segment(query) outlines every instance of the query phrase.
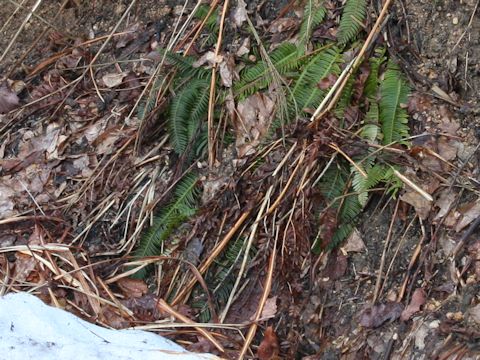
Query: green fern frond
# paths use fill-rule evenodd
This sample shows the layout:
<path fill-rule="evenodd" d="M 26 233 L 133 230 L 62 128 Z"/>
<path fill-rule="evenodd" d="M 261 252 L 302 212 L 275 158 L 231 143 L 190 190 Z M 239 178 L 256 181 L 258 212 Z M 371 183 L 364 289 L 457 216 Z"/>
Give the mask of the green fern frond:
<path fill-rule="evenodd" d="M 135 257 L 141 258 L 149 256 L 155 256 L 160 254 L 160 249 L 162 244 L 169 236 L 176 227 L 182 222 L 195 214 L 196 210 L 196 202 L 199 195 L 198 178 L 192 174 L 187 174 L 178 184 L 175 189 L 172 202 L 163 208 L 158 215 L 154 217 L 153 225 L 149 228 L 141 239 L 135 253 Z M 146 271 L 140 271 L 135 275 L 142 277 L 145 275 Z"/>
<path fill-rule="evenodd" d="M 355 227 L 352 223 L 343 223 L 337 228 L 328 247 L 328 251 L 338 246 L 342 242 L 350 236 Z"/>
<path fill-rule="evenodd" d="M 170 107 L 169 116 L 169 124 L 171 140 L 176 153 L 180 155 L 184 153 L 202 121 L 206 116 L 208 111 L 209 91 L 210 81 L 201 79 L 194 79 L 189 82 L 188 86 L 184 86 L 180 91 L 173 99 Z"/>
<path fill-rule="evenodd" d="M 405 107 L 407 102 L 410 89 L 403 77 L 397 65 L 389 60 L 383 81 L 380 86 L 380 120 L 383 137 L 383 144 L 389 144 L 395 141 L 400 141 L 409 136 L 408 117 Z"/>
<path fill-rule="evenodd" d="M 205 23 L 205 26 L 211 31 L 215 31 L 217 27 L 217 25 L 218 9 L 215 9 L 209 17 Z M 205 19 L 208 14 L 210 10 L 210 6 L 206 5 L 207 4 L 203 4 L 198 7 L 198 8 L 196 12 L 194 13 L 194 17 L 202 21 Z"/>
<path fill-rule="evenodd" d="M 376 186 L 376 185 L 385 180 L 385 176 L 387 172 L 387 170 L 384 165 L 378 164 L 373 165 L 375 158 L 369 158 L 363 163 L 366 163 L 365 168 L 366 174 L 367 172 L 367 177 L 363 176 L 358 170 L 352 166 L 352 171 L 354 175 L 352 180 L 352 184 L 353 188 L 358 193 L 358 199 L 360 204 L 364 207 L 368 200 L 368 191 Z"/>
<path fill-rule="evenodd" d="M 366 98 L 372 101 L 376 101 L 378 96 L 379 76 L 380 68 L 385 61 L 386 60 L 385 53 L 386 52 L 385 48 L 379 48 L 375 50 L 374 56 L 369 59 L 370 65 L 370 73 L 367 79 L 365 84 L 364 93 Z"/>
<path fill-rule="evenodd" d="M 206 79 L 211 75 L 211 71 L 209 69 L 202 67 L 194 67 L 193 65 L 197 59 L 191 56 L 183 56 L 179 54 L 159 48 L 158 52 L 159 51 L 162 56 L 165 55 L 166 61 L 171 65 L 178 69 L 178 74 L 176 75 L 183 78 L 187 78 L 191 77 L 199 79 Z"/>
<path fill-rule="evenodd" d="M 240 80 L 234 87 L 234 92 L 236 96 L 248 96 L 259 90 L 266 88 L 272 81 L 273 77 L 272 72 L 264 61 L 257 62 L 258 63 L 243 70 L 240 75 Z M 298 55 L 297 48 L 294 44 L 288 43 L 282 44 L 269 55 L 271 62 L 279 75 L 284 75 L 289 72 L 298 68 L 300 62 L 300 58 Z"/>
<path fill-rule="evenodd" d="M 323 1 L 319 4 L 320 1 L 308 0 L 304 10 L 303 20 L 300 27 L 299 36 L 299 49 L 302 53 L 305 50 L 312 34 L 312 30 L 316 27 L 322 22 L 325 17 L 326 13 L 326 9 L 323 5 Z"/>
<path fill-rule="evenodd" d="M 338 37 L 339 42 L 344 45 L 351 41 L 358 33 L 361 28 L 366 16 L 367 5 L 366 0 L 347 0 L 346 5 L 343 11 L 339 26 Z"/>
<path fill-rule="evenodd" d="M 351 102 L 353 94 L 355 80 L 354 73 L 353 76 L 349 78 L 338 102 L 335 109 L 335 114 L 338 118 L 342 119 L 346 108 Z"/>
<path fill-rule="evenodd" d="M 318 83 L 323 79 L 332 74 L 338 75 L 340 72 L 340 65 L 342 60 L 340 50 L 335 47 L 331 47 L 324 50 L 312 57 L 311 60 L 302 67 L 301 72 L 292 89 L 289 101 L 292 105 L 290 108 L 296 108 L 302 111 L 307 108 L 314 108 L 320 104 L 324 97 L 326 91 L 319 88 Z"/>

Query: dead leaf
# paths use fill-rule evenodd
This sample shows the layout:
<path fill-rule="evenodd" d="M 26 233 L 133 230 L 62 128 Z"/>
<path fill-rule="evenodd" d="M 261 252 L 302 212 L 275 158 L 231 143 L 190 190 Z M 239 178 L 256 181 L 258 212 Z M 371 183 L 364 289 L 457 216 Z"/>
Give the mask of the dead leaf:
<path fill-rule="evenodd" d="M 278 339 L 274 331 L 272 326 L 269 326 L 266 330 L 263 339 L 258 348 L 257 353 L 257 357 L 261 360 L 270 360 L 279 359 L 278 355 L 279 353 L 279 346 Z"/>
<path fill-rule="evenodd" d="M 102 78 L 103 84 L 109 88 L 111 88 L 116 87 L 122 83 L 124 78 L 128 75 L 125 71 L 120 73 L 115 73 L 105 74 Z"/>
<path fill-rule="evenodd" d="M 203 55 L 196 61 L 192 64 L 193 68 L 197 68 L 206 64 L 210 65 L 208 66 L 212 66 L 215 64 L 220 64 L 223 60 L 223 56 L 221 55 L 217 55 L 217 57 L 213 51 L 209 51 Z"/>
<path fill-rule="evenodd" d="M 477 201 L 461 206 L 458 210 L 462 215 L 461 219 L 460 219 L 455 228 L 456 232 L 458 232 L 462 230 L 472 222 L 480 216 L 480 203 L 477 199 Z"/>
<path fill-rule="evenodd" d="M 260 319 L 264 320 L 269 319 L 275 317 L 275 316 L 277 312 L 277 303 L 276 305 L 277 300 L 277 296 L 273 296 L 273 297 L 267 299 L 263 308 L 262 312 L 260 316 Z M 253 318 L 250 320 L 254 320 Z"/>
<path fill-rule="evenodd" d="M 7 85 L 4 84 L 0 86 L 0 114 L 4 114 L 9 112 L 12 110 L 16 109 L 19 105 L 19 99 L 16 93 L 10 89 Z"/>
<path fill-rule="evenodd" d="M 21 283 L 25 281 L 29 277 L 31 273 L 35 268 L 36 263 L 35 259 L 31 256 L 17 252 L 16 255 L 15 268 L 13 277 L 15 281 Z"/>
<path fill-rule="evenodd" d="M 420 307 L 424 305 L 426 301 L 426 295 L 425 291 L 421 288 L 417 288 L 414 292 L 411 299 L 410 303 L 403 311 L 400 318 L 402 321 L 406 321 L 410 319 L 412 315 L 419 311 L 420 311 Z"/>
<path fill-rule="evenodd" d="M 223 59 L 225 60 L 221 62 L 219 66 L 219 72 L 222 84 L 224 86 L 228 88 L 232 87 L 234 78 L 238 80 L 238 76 L 235 71 L 235 64 L 234 57 L 232 56 L 228 56 Z"/>
<path fill-rule="evenodd" d="M 408 188 L 404 194 L 399 199 L 411 205 L 415 208 L 416 213 L 418 214 L 421 219 L 425 220 L 428 216 L 430 212 L 433 203 L 429 201 L 424 197 L 417 192 L 409 188 Z"/>
<path fill-rule="evenodd" d="M 233 11 L 233 22 L 236 27 L 241 27 L 242 24 L 246 21 L 248 16 L 246 6 L 247 8 L 247 6 L 244 0 L 238 0 L 237 2 L 237 6 Z"/>
<path fill-rule="evenodd" d="M 246 38 L 245 38 L 240 46 L 236 52 L 236 54 L 234 54 L 238 57 L 241 57 L 249 53 L 250 51 L 250 38 L 248 37 Z"/>
<path fill-rule="evenodd" d="M 350 252 L 360 252 L 364 250 L 365 249 L 365 245 L 361 237 L 360 232 L 356 229 L 354 229 L 354 230 L 350 235 L 346 241 L 345 246 L 344 244 L 343 248 L 347 253 Z"/>
<path fill-rule="evenodd" d="M 439 208 L 440 209 L 434 219 L 434 221 L 438 221 L 448 214 L 448 213 L 451 208 L 451 207 L 457 196 L 457 194 L 453 191 L 444 190 L 440 195 L 438 199 L 435 203 L 435 206 Z"/>
<path fill-rule="evenodd" d="M 402 313 L 404 307 L 401 303 L 393 302 L 388 302 L 388 303 L 376 305 L 367 308 L 363 310 L 360 319 L 360 323 L 363 327 L 370 328 L 376 328 L 380 326 L 387 321 L 393 321 L 399 318 Z"/>
<path fill-rule="evenodd" d="M 125 295 L 128 297 L 139 298 L 148 293 L 148 286 L 143 280 L 130 278 L 122 278 L 116 282 L 117 284 Z"/>
<path fill-rule="evenodd" d="M 448 232 L 442 232 L 438 238 L 438 242 L 442 251 L 445 256 L 451 256 L 457 244 L 456 243 L 447 233 Z"/>
<path fill-rule="evenodd" d="M 236 144 L 237 154 L 239 158 L 253 154 L 255 150 L 255 147 L 259 145 L 262 138 L 266 135 L 271 122 L 274 111 L 275 102 L 265 94 L 261 93 L 255 93 L 237 105 L 237 112 L 239 117 L 235 123 L 236 131 Z"/>
<path fill-rule="evenodd" d="M 456 145 L 457 141 L 448 138 L 444 136 L 440 136 L 440 137 L 437 142 L 438 151 L 438 155 L 440 155 L 444 160 L 449 161 L 454 160 L 457 156 L 457 152 L 458 146 Z"/>

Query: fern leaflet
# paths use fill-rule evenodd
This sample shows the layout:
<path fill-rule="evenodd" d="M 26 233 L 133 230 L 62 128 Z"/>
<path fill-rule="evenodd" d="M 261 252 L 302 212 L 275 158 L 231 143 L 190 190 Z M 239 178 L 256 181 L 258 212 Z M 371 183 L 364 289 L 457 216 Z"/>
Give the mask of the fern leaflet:
<path fill-rule="evenodd" d="M 187 174 L 178 184 L 175 189 L 172 202 L 163 208 L 160 212 L 154 219 L 153 224 L 147 231 L 141 239 L 135 253 L 135 257 L 141 257 L 160 255 L 161 244 L 165 241 L 174 229 L 182 222 L 195 214 L 196 210 L 195 204 L 199 195 L 199 189 L 197 185 L 198 180 L 197 177 L 191 174 Z M 144 277 L 145 271 L 139 271 L 136 276 Z"/>
<path fill-rule="evenodd" d="M 397 65 L 391 61 L 389 61 L 383 80 L 380 87 L 380 91 L 381 97 L 379 106 L 380 110 L 380 119 L 383 136 L 383 144 L 389 144 L 396 141 L 400 141 L 409 136 L 408 120 L 408 116 L 406 111 L 403 106 L 407 103 L 409 92 L 409 87 L 403 78 Z"/>
<path fill-rule="evenodd" d="M 344 45 L 353 40 L 361 28 L 366 16 L 366 0 L 347 0 L 346 5 L 341 17 L 338 34 L 338 39 L 340 43 Z"/>
<path fill-rule="evenodd" d="M 182 88 L 178 94 L 173 99 L 170 107 L 169 118 L 169 123 L 171 139 L 175 152 L 180 155 L 184 153 L 189 143 L 193 138 L 200 123 L 206 117 L 208 109 L 209 91 L 210 81 L 201 79 L 196 79 L 189 82 L 188 86 Z"/>

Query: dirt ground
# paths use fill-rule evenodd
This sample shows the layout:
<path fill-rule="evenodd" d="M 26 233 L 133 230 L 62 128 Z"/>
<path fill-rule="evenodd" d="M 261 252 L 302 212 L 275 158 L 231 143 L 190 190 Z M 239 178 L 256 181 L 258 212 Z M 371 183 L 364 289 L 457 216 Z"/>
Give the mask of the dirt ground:
<path fill-rule="evenodd" d="M 415 90 L 416 107 L 409 113 L 412 135 L 448 133 L 455 141 L 454 167 L 445 169 L 432 160 L 416 158 L 418 181 L 426 186 L 437 186 L 436 204 L 419 217 L 419 204 L 394 200 L 375 195 L 359 219 L 355 235 L 339 248 L 318 258 L 306 276 L 302 291 L 292 290 L 295 296 L 277 294 L 279 302 L 273 325 L 285 358 L 326 359 L 480 359 L 480 230 L 473 227 L 470 236 L 464 237 L 469 225 L 457 231 L 449 213 L 458 218 L 477 201 L 480 188 L 480 153 L 478 149 L 480 134 L 480 12 L 478 0 L 405 0 L 396 2 L 383 35 L 388 41 L 390 55 L 399 62 Z M 23 30 L 0 65 L 0 78 L 36 83 L 41 81 L 30 73 L 70 41 L 82 42 L 110 34 L 131 1 L 65 1 L 63 10 L 59 13 L 60 0 L 43 1 L 36 14 L 43 20 L 34 17 Z M 113 42 L 113 52 L 126 62 L 141 54 L 150 55 L 157 44 L 164 44 L 182 9 L 183 1 L 165 0 L 154 1 L 146 0 L 137 3 L 118 31 L 132 30 L 137 38 Z M 108 213 L 105 221 L 92 229 L 85 241 L 89 253 L 107 253 L 117 248 L 116 233 L 110 226 L 115 214 Z M 17 127 L 19 136 L 12 132 L 3 139 L 7 145 L 0 145 L 2 159 L 22 152 L 20 144 L 27 130 L 36 129 L 38 119 L 44 114 L 42 108 Z M 0 50 L 5 49 L 28 12 L 20 9 L 0 36 Z M 1 247 L 20 243 L 33 234 L 26 223 L 24 228 L 6 231 L 0 238 Z M 289 1 L 263 1 L 259 13 L 265 19 L 272 21 Z M 82 216 L 95 209 L 80 201 L 68 215 L 71 228 L 81 223 Z M 115 187 L 102 189 L 102 201 L 115 191 L 125 191 L 125 199 L 132 195 L 122 186 L 124 179 L 116 179 Z M 7 1 L 0 7 L 0 28 L 14 12 L 15 5 Z M 113 120 L 119 127 L 129 111 L 122 109 Z M 72 159 L 70 176 L 76 178 L 82 172 Z M 455 200 L 446 205 L 439 201 L 451 193 L 455 194 Z M 397 320 L 405 310 L 416 307 L 405 321 Z M 5 136 L 6 123 L 0 116 L 0 135 Z M 106 51 L 99 61 L 107 64 L 112 59 Z M 166 182 L 160 175 L 157 189 L 165 190 Z M 55 192 L 62 179 L 58 178 L 48 191 Z M 171 161 L 164 151 L 159 156 L 166 165 Z M 259 2 L 246 0 L 249 9 L 255 9 Z M 94 45 L 87 56 L 93 56 L 101 45 Z M 73 146 L 65 156 L 74 159 L 75 151 Z M 36 1 L 24 1 L 24 8 L 31 8 Z M 63 118 L 54 120 L 67 123 L 73 119 Z M 285 287 L 278 285 L 273 291 L 284 291 Z M 24 212 L 33 205 L 22 204 Z M 148 144 L 145 154 L 156 145 Z M 463 249 L 454 252 L 459 242 Z M 46 29 L 45 20 L 52 25 Z M 458 168 L 468 172 L 461 175 Z"/>

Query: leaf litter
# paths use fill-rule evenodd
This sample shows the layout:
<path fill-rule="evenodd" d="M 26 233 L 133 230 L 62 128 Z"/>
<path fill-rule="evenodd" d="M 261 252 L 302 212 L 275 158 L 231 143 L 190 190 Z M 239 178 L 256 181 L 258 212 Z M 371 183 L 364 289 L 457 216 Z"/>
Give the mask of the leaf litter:
<path fill-rule="evenodd" d="M 140 155 L 132 147 L 140 119 L 130 111 L 154 70 L 151 58 L 133 64 L 99 68 L 73 86 L 71 81 L 82 72 L 99 49 L 77 39 L 66 46 L 62 56 L 38 63 L 24 87 L 2 85 L 0 89 L 0 112 L 20 124 L 7 130 L 1 156 L 0 201 L 0 226 L 11 234 L 1 252 L 15 255 L 14 266 L 2 260 L 2 270 L 11 267 L 11 288 L 18 289 L 26 281 L 40 287 L 40 297 L 76 312 L 82 312 L 113 327 L 121 328 L 172 317 L 159 311 L 158 300 L 144 281 L 127 277 L 116 278 L 126 260 L 117 256 L 132 248 L 143 224 L 147 223 L 156 203 L 165 204 L 163 195 L 175 180 L 175 161 L 167 147 L 159 149 L 150 143 Z M 372 281 L 378 268 L 378 237 L 362 228 L 348 238 L 342 251 L 334 251 L 309 263 L 310 245 L 307 240 L 317 232 L 313 224 L 313 214 L 321 203 L 321 195 L 305 186 L 303 204 L 291 201 L 295 188 L 283 187 L 291 177 L 297 185 L 305 179 L 293 170 L 304 158 L 322 151 L 328 158 L 332 153 L 326 145 L 333 137 L 327 130 L 337 124 L 329 123 L 317 133 L 317 143 L 306 150 L 299 145 L 311 135 L 303 133 L 287 141 L 293 152 L 277 147 L 262 156 L 264 161 L 255 171 L 248 172 L 250 158 L 262 150 L 261 145 L 270 127 L 277 104 L 272 93 L 267 91 L 256 93 L 233 105 L 229 110 L 236 114 L 234 152 L 225 162 L 235 160 L 237 168 L 232 175 L 220 177 L 198 216 L 179 233 L 165 243 L 173 252 L 158 271 L 164 277 L 156 292 L 175 303 L 174 279 L 183 286 L 189 277 L 176 278 L 177 258 L 186 247 L 178 240 L 197 236 L 200 231 L 220 236 L 249 210 L 272 186 L 274 198 L 287 198 L 270 210 L 292 215 L 282 237 L 282 258 L 277 264 L 278 275 L 276 289 L 267 300 L 259 317 L 269 326 L 256 339 L 258 358 L 274 359 L 281 353 L 290 355 L 300 348 L 316 351 L 318 346 L 349 335 L 352 313 L 337 314 L 362 297 L 368 298 Z M 425 224 L 445 224 L 454 251 L 459 235 L 480 217 L 477 198 L 463 198 L 445 182 L 475 177 L 475 166 L 465 166 L 458 159 L 466 160 L 462 143 L 465 135 L 456 118 L 430 98 L 415 93 L 407 107 L 424 126 L 422 137 L 409 152 L 413 160 L 405 165 L 417 185 L 436 198 L 432 204 L 407 186 L 398 198 L 413 207 L 416 214 Z M 265 256 L 273 246 L 268 230 L 260 229 L 248 265 L 248 277 L 233 305 L 230 317 L 244 328 L 260 302 L 265 278 Z M 397 318 L 408 321 L 429 311 L 427 295 L 442 297 L 419 288 L 412 292 L 408 305 L 393 301 L 376 304 L 364 310 L 353 324 L 371 328 L 395 327 Z M 125 27 L 124 34 L 114 37 L 112 58 L 141 58 L 149 54 L 166 39 L 162 34 L 137 23 Z M 455 285 L 466 291 L 478 281 L 478 242 L 471 241 L 465 249 L 461 264 L 453 264 L 458 274 Z M 223 86 L 230 89 L 238 78 L 235 58 L 223 53 L 217 58 L 207 51 L 194 66 L 205 68 L 218 65 Z M 298 25 L 298 17 L 278 17 L 267 29 L 276 41 L 293 33 Z M 313 37 L 336 39 L 335 19 L 339 13 L 335 2 L 328 1 L 328 21 L 314 30 Z M 206 337 L 172 332 L 171 336 L 212 352 L 216 349 Z M 465 318 L 459 315 L 442 318 L 443 330 L 453 329 L 459 334 L 468 330 Z M 179 302 L 172 309 L 193 322 L 207 311 Z M 232 12 L 234 22 L 238 28 L 246 25 L 247 4 L 240 0 Z M 306 342 L 294 336 L 310 325 L 314 321 L 318 331 L 331 332 L 325 339 L 311 335 Z M 324 217 L 324 245 L 328 245 L 336 225 L 336 212 Z M 252 46 L 249 36 L 239 40 L 238 57 L 249 55 Z M 339 78 L 331 74 L 318 82 L 319 90 L 329 90 Z M 407 270 L 410 253 L 402 252 L 404 263 L 393 265 L 395 274 Z M 306 302 L 316 315 L 303 323 L 299 320 Z M 238 351 L 239 336 L 226 331 L 229 347 Z M 214 245 L 209 237 L 202 245 L 201 257 L 212 253 Z M 356 123 L 358 110 L 352 108 L 344 113 L 349 124 Z M 471 299 L 467 313 L 475 322 L 478 305 Z M 205 294 L 195 287 L 191 298 L 205 303 Z M 438 289 L 447 282 L 441 271 L 433 280 Z M 220 299 L 221 282 L 212 290 L 215 301 Z M 239 173 L 246 174 L 238 185 L 229 178 Z M 401 290 L 400 280 L 394 277 L 388 285 Z M 362 89 L 368 75 L 362 78 L 355 88 Z M 279 183 L 272 177 L 279 172 L 283 178 Z M 287 159 L 287 167 L 277 168 L 283 159 Z M 421 257 L 442 255 L 426 251 Z M 17 111 L 21 104 L 27 104 L 23 114 Z M 354 340 L 368 347 L 360 335 Z M 29 122 L 29 117 L 38 117 L 38 122 Z M 106 261 L 98 260 L 105 255 L 112 256 Z M 364 258 L 372 253 L 372 263 Z M 452 314 L 463 313 L 458 309 L 452 309 Z M 334 330 L 336 315 L 339 329 Z M 293 330 L 281 330 L 290 324 Z M 1 117 L 2 127 L 7 118 Z"/>

